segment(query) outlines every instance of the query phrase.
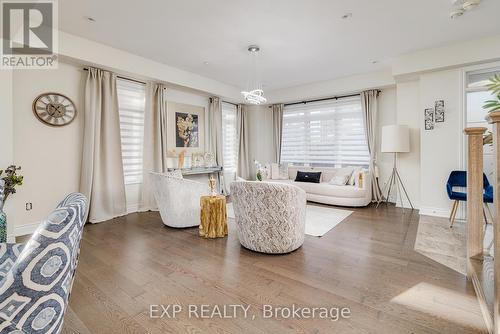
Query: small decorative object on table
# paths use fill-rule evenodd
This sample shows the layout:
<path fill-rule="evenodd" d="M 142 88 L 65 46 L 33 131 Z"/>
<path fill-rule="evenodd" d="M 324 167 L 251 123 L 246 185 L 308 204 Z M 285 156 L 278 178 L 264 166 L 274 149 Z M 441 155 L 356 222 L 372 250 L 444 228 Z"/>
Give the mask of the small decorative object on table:
<path fill-rule="evenodd" d="M 209 187 L 211 191 L 211 196 L 217 196 L 216 187 L 216 181 L 211 174 L 209 181 Z"/>
<path fill-rule="evenodd" d="M 17 171 L 22 168 L 14 165 L 10 165 L 5 171 L 0 170 L 0 243 L 6 242 L 7 232 L 6 230 L 7 226 L 7 222 L 6 215 L 3 210 L 4 205 L 6 200 L 10 194 L 16 193 L 15 187 L 22 184 L 23 180 L 23 176 L 17 175 Z"/>
<path fill-rule="evenodd" d="M 202 196 L 200 200 L 201 209 L 200 217 L 199 236 L 207 238 L 215 238 L 224 237 L 228 234 L 226 204 L 226 197 L 221 195 L 215 196 Z"/>
<path fill-rule="evenodd" d="M 186 150 L 183 150 L 179 153 L 178 158 L 178 168 L 180 169 L 184 168 L 184 163 Z"/>
<path fill-rule="evenodd" d="M 194 167 L 203 167 L 204 165 L 204 154 L 202 153 L 193 153 L 192 156 L 191 161 L 192 159 L 191 166 Z"/>
<path fill-rule="evenodd" d="M 216 163 L 214 154 L 210 152 L 206 152 L 204 155 L 204 161 L 205 167 L 212 167 L 216 166 Z"/>
<path fill-rule="evenodd" d="M 256 167 L 256 179 L 259 181 L 263 181 L 263 175 L 265 175 L 265 171 L 261 163 L 256 160 L 254 160 L 254 163 Z"/>

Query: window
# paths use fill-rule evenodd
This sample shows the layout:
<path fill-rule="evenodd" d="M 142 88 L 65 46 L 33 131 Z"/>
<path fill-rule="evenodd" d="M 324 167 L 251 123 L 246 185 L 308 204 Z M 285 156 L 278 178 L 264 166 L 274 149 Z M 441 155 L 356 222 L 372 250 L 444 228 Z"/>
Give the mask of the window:
<path fill-rule="evenodd" d="M 487 111 L 483 107 L 487 100 L 492 100 L 494 97 L 487 87 L 490 78 L 496 75 L 500 74 L 500 68 L 488 68 L 466 73 L 466 85 L 465 89 L 466 95 L 466 110 L 465 115 L 466 123 L 466 127 L 486 127 L 488 131 L 492 131 L 492 125 L 486 121 Z M 490 145 L 485 145 L 483 152 L 483 169 L 485 173 L 490 180 L 494 177 L 495 165 L 496 160 L 494 156 L 493 147 Z M 465 156 L 467 155 L 465 151 Z"/>
<path fill-rule="evenodd" d="M 281 161 L 298 165 L 343 167 L 348 165 L 369 166 L 369 156 L 362 116 L 361 101 L 359 97 L 336 100 L 332 100 L 287 106 L 284 107 L 282 138 Z"/>
<path fill-rule="evenodd" d="M 143 165 L 143 147 L 144 125 L 145 99 L 145 85 L 128 80 L 122 79 L 117 79 L 117 89 L 119 105 L 119 110 L 121 141 L 125 185 L 142 183 Z"/>
<path fill-rule="evenodd" d="M 236 176 L 237 162 L 237 126 L 236 117 L 237 111 L 236 106 L 228 103 L 222 103 L 222 125 L 223 147 L 223 166 L 227 181 L 234 180 Z"/>
<path fill-rule="evenodd" d="M 500 75 L 500 69 L 489 69 L 472 72 L 467 73 L 467 84 L 466 88 L 467 102 L 467 126 L 471 127 L 476 126 L 485 126 L 491 128 L 488 124 L 485 119 L 487 112 L 483 107 L 486 101 L 494 99 L 494 97 L 490 91 L 488 91 L 487 84 L 489 83 L 489 79 L 496 75 Z"/>

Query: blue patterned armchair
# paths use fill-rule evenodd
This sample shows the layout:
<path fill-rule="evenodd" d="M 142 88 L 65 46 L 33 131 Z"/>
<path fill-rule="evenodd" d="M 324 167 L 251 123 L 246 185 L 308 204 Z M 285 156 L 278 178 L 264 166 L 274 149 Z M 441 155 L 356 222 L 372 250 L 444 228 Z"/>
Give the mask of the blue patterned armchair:
<path fill-rule="evenodd" d="M 17 334 L 60 333 L 76 269 L 83 228 L 86 206 L 86 198 L 78 192 L 67 196 L 47 218 L 42 222 L 37 230 L 26 244 L 0 244 L 0 334 L 8 333 Z"/>

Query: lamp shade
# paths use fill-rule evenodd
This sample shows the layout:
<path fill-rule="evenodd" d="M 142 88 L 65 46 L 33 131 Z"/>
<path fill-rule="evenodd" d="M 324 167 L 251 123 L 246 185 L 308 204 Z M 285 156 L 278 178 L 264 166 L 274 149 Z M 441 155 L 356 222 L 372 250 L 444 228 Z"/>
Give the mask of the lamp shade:
<path fill-rule="evenodd" d="M 409 131 L 408 126 L 404 125 L 387 125 L 382 128 L 381 148 L 381 152 L 392 153 L 397 153 L 410 152 Z"/>

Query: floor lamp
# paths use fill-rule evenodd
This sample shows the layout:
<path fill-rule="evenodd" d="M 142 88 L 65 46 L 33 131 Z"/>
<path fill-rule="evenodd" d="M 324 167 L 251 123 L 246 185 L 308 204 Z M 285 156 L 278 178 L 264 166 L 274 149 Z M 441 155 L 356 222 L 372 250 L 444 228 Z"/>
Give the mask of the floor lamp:
<path fill-rule="evenodd" d="M 394 153 L 394 163 L 392 172 L 388 182 L 384 187 L 383 194 L 386 194 L 385 198 L 385 202 L 388 203 L 392 188 L 396 187 L 401 201 L 401 205 L 403 208 L 403 197 L 400 189 L 402 189 L 413 211 L 414 208 L 399 173 L 397 167 L 397 159 L 398 153 L 406 153 L 410 152 L 409 133 L 409 128 L 405 125 L 390 125 L 382 127 L 381 153 Z M 397 203 L 397 196 L 396 201 Z"/>

